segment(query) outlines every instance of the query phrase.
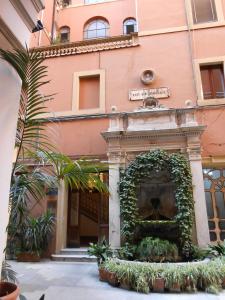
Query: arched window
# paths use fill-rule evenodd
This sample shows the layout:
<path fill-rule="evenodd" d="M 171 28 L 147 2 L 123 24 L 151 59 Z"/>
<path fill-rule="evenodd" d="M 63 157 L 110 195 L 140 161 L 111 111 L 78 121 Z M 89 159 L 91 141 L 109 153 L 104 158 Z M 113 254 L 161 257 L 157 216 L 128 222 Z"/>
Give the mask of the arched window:
<path fill-rule="evenodd" d="M 70 38 L 70 28 L 66 26 L 62 27 L 60 29 L 60 41 L 61 43 L 68 42 L 69 42 Z"/>
<path fill-rule="evenodd" d="M 71 4 L 71 0 L 62 0 L 61 2 L 63 7 L 69 6 Z"/>
<path fill-rule="evenodd" d="M 102 19 L 96 19 L 90 22 L 85 26 L 84 33 L 84 39 L 90 39 L 107 37 L 108 36 L 109 24 L 108 22 Z"/>
<path fill-rule="evenodd" d="M 124 30 L 124 34 L 129 34 L 135 32 L 137 32 L 137 23 L 135 19 L 131 18 L 130 19 L 126 19 L 123 24 Z"/>

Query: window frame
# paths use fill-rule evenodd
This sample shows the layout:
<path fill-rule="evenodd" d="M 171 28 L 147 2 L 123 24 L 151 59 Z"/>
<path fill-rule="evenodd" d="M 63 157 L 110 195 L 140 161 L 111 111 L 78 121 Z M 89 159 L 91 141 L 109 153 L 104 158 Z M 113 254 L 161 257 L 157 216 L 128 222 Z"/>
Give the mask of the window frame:
<path fill-rule="evenodd" d="M 66 43 L 70 42 L 70 27 L 68 26 L 64 26 L 60 27 L 59 31 L 60 43 Z M 61 36 L 62 38 L 62 32 L 60 32 L 64 29 L 65 31 L 65 29 L 69 29 L 68 30 L 67 34 L 68 36 L 67 40 L 63 41 L 62 40 Z"/>
<path fill-rule="evenodd" d="M 220 63 L 216 64 L 210 64 L 200 65 L 201 80 L 203 93 L 204 100 L 218 99 L 225 98 L 225 87 L 224 72 L 224 68 L 223 63 Z M 220 69 L 220 77 L 222 74 L 223 80 L 223 97 L 216 97 L 216 95 L 218 92 L 215 88 L 215 83 L 213 75 L 213 70 L 215 70 L 214 66 L 216 67 L 220 67 L 217 69 Z M 202 72 L 203 70 L 207 70 L 210 88 L 210 91 L 213 97 L 211 98 L 205 98 L 203 87 L 202 76 Z M 222 78 L 219 79 L 222 80 Z"/>
<path fill-rule="evenodd" d="M 225 95 L 224 98 L 220 98 L 204 99 L 204 97 L 202 85 L 201 72 L 200 68 L 201 66 L 214 65 L 212 64 L 216 65 L 220 64 L 223 65 L 224 75 L 224 79 L 225 77 L 225 56 L 220 56 L 222 57 L 214 57 L 202 59 L 198 59 L 194 60 L 195 82 L 196 80 L 197 98 L 198 96 L 197 102 L 199 106 L 207 106 L 225 104 Z"/>
<path fill-rule="evenodd" d="M 221 0 L 215 0 L 215 10 L 217 17 L 217 21 L 213 21 L 197 23 L 194 23 L 194 17 L 192 9 L 192 0 L 185 0 L 188 20 L 189 26 L 192 29 L 208 28 L 213 27 L 224 25 L 225 25 L 225 22 L 224 17 L 222 4 Z"/>
<path fill-rule="evenodd" d="M 72 111 L 78 114 L 84 114 L 101 113 L 105 113 L 105 70 L 101 69 L 97 69 L 95 70 L 89 71 L 75 72 L 73 78 L 73 82 L 72 103 Z M 79 104 L 80 98 L 79 100 L 80 94 L 80 78 L 90 77 L 94 77 L 95 76 L 99 76 L 100 79 L 99 84 L 99 108 L 81 109 L 79 107 L 80 102 Z"/>
<path fill-rule="evenodd" d="M 132 32 L 133 33 L 138 32 L 137 25 L 137 20 L 134 18 L 128 18 L 124 20 L 123 23 L 123 33 L 124 35 L 131 34 L 131 33 L 128 33 L 127 32 L 127 28 L 128 24 L 125 23 L 132 21 L 135 23 L 131 24 L 134 26 L 134 31 Z"/>
<path fill-rule="evenodd" d="M 64 0 L 61 1 L 63 7 L 67 7 L 71 5 L 71 0 L 67 0 L 68 4 L 67 2 L 66 4 Z"/>
<path fill-rule="evenodd" d="M 203 167 L 203 176 L 204 182 L 205 184 L 205 180 L 209 179 L 211 181 L 211 185 L 210 188 L 206 188 L 204 184 L 205 200 L 206 202 L 206 193 L 210 193 L 210 195 L 211 201 L 210 199 L 213 215 L 214 216 L 208 216 L 207 212 L 208 222 L 214 223 L 215 227 L 216 228 L 209 228 L 209 233 L 214 233 L 217 239 L 213 241 L 210 238 L 210 243 L 214 244 L 222 241 L 220 237 L 221 237 L 221 233 L 225 234 L 225 229 L 221 229 L 219 226 L 220 221 L 221 222 L 225 222 L 225 218 L 219 216 L 219 209 L 217 205 L 216 193 L 218 192 L 223 193 L 223 199 L 225 203 L 225 194 L 222 190 L 222 186 L 220 190 L 217 190 L 215 187 L 219 184 L 217 183 L 221 181 L 225 182 L 224 178 L 224 174 L 225 168 L 222 166 L 212 166 L 211 164 L 207 166 L 205 164 Z M 215 171 L 220 171 L 220 177 L 214 179 L 211 173 Z M 221 173 L 223 174 L 221 177 Z"/>
<path fill-rule="evenodd" d="M 97 19 L 93 19 L 87 22 L 86 23 L 84 27 L 83 34 L 83 39 L 85 40 L 89 40 L 96 39 L 105 38 L 109 37 L 109 28 L 110 30 L 109 22 L 107 20 L 99 18 L 95 18 Z M 88 37 L 88 32 L 92 32 L 90 31 L 95 32 L 96 30 L 96 36 L 94 37 Z M 106 34 L 103 36 L 99 36 L 97 35 L 98 31 L 101 31 L 104 30 Z M 97 28 L 98 27 L 98 23 L 104 23 L 105 27 L 103 28 Z M 96 28 L 97 29 L 88 29 L 91 25 L 96 24 Z"/>
<path fill-rule="evenodd" d="M 212 16 L 213 16 L 215 17 L 211 20 L 206 21 L 202 21 L 198 22 L 196 12 L 197 14 L 195 1 L 199 1 L 197 0 L 191 0 L 192 12 L 193 19 L 193 23 L 196 25 L 197 24 L 201 24 L 213 22 L 218 22 L 217 11 L 216 5 L 216 1 L 215 0 L 207 0 L 210 1 L 211 6 Z M 213 4 L 212 2 L 213 1 Z"/>

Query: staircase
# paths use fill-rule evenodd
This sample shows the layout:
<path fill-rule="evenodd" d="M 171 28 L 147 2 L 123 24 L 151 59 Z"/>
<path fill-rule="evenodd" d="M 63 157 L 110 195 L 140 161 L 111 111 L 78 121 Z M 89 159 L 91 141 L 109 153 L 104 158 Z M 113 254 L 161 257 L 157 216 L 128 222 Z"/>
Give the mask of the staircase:
<path fill-rule="evenodd" d="M 53 261 L 70 262 L 95 262 L 97 261 L 95 256 L 89 256 L 87 252 L 87 248 L 64 248 L 66 249 L 62 249 L 59 254 L 53 254 L 51 257 Z"/>

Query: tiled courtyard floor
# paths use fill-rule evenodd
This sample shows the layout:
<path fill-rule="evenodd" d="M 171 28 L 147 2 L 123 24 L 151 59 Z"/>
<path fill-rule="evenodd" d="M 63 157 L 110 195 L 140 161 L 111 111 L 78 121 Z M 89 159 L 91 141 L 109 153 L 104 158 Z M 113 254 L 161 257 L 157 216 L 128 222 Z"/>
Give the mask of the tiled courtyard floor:
<path fill-rule="evenodd" d="M 225 291 L 218 296 L 204 293 L 190 294 L 151 294 L 145 295 L 130 291 L 114 288 L 106 283 L 100 282 L 99 283 L 97 267 L 95 263 L 60 263 L 48 261 L 33 264 L 12 262 L 11 265 L 18 274 L 18 278 L 21 290 L 28 300 L 38 300 L 43 293 L 46 295 L 45 300 L 121 300 L 145 300 L 149 299 L 160 300 L 220 300 L 225 300 Z"/>

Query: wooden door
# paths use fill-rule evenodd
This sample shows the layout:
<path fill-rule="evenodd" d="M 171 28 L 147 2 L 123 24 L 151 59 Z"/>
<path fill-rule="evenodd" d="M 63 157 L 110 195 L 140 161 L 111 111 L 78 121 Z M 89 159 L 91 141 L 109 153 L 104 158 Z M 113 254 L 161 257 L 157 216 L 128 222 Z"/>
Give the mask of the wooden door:
<path fill-rule="evenodd" d="M 98 227 L 99 225 L 98 239 L 99 241 L 104 238 L 108 241 L 109 239 L 109 197 L 110 196 L 101 194 L 100 196 L 99 207 L 99 220 Z"/>
<path fill-rule="evenodd" d="M 67 247 L 80 247 L 80 243 L 79 224 L 80 215 L 79 212 L 79 191 L 77 190 L 73 190 L 69 192 L 68 211 L 67 233 Z"/>
<path fill-rule="evenodd" d="M 96 190 L 73 190 L 69 192 L 68 207 L 67 237 L 67 247 L 73 247 L 88 246 L 90 242 L 95 242 L 100 241 L 104 236 L 108 241 L 109 221 L 109 196 L 100 193 Z M 103 174 L 103 180 L 106 182 L 108 179 L 108 174 Z"/>

